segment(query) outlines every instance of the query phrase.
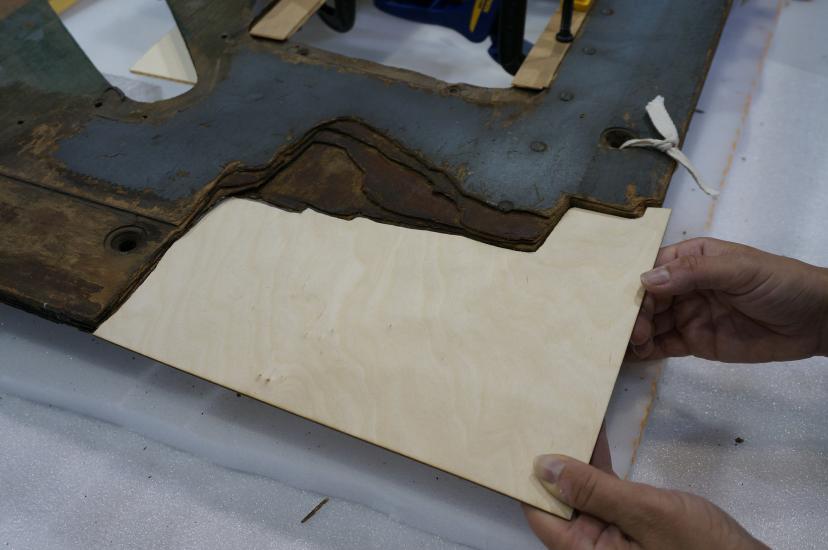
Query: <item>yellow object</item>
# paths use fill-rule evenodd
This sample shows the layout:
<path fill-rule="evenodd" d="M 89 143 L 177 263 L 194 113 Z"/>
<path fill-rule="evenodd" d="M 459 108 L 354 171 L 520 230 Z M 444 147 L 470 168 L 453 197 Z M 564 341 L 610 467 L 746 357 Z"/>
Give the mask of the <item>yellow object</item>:
<path fill-rule="evenodd" d="M 77 0 L 49 0 L 49 3 L 52 9 L 58 14 L 59 14 L 66 10 L 74 4 L 75 4 Z"/>
<path fill-rule="evenodd" d="M 479 20 L 481 12 L 486 13 L 490 11 L 492 4 L 492 0 L 476 0 L 473 9 L 471 19 L 469 25 L 469 31 L 472 32 L 474 31 Z"/>
<path fill-rule="evenodd" d="M 592 4 L 594 0 L 574 0 L 574 8 L 579 11 L 588 11 Z"/>

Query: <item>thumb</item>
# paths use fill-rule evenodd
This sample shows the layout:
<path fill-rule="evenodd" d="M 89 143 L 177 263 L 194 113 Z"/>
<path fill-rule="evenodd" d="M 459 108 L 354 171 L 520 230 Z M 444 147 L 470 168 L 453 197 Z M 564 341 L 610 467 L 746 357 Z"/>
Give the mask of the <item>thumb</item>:
<path fill-rule="evenodd" d="M 654 294 L 667 295 L 678 295 L 697 290 L 718 290 L 728 292 L 744 290 L 755 281 L 760 269 L 755 259 L 742 255 L 707 256 L 695 255 L 682 256 L 641 275 L 641 281 L 647 291 Z"/>
<path fill-rule="evenodd" d="M 662 495 L 663 491 L 647 485 L 622 480 L 610 474 L 571 458 L 560 455 L 541 455 L 535 461 L 535 474 L 547 489 L 558 499 L 577 510 L 619 527 L 625 533 L 637 540 L 664 516 L 666 506 Z"/>

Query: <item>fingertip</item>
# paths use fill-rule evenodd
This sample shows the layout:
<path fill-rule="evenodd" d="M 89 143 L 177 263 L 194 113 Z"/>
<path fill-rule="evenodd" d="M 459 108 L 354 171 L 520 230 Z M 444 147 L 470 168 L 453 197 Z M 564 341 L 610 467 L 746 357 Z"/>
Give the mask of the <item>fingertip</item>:
<path fill-rule="evenodd" d="M 558 480 L 562 471 L 566 465 L 566 458 L 561 455 L 550 454 L 540 455 L 535 458 L 533 466 L 535 475 L 542 481 L 554 483 Z"/>
<path fill-rule="evenodd" d="M 645 293 L 643 300 L 642 299 L 641 311 L 648 316 L 651 316 L 654 312 L 655 307 L 656 303 L 655 296 L 650 293 Z"/>
<path fill-rule="evenodd" d="M 656 289 L 669 283 L 671 276 L 670 272 L 666 266 L 660 266 L 641 274 L 640 278 L 641 282 L 647 290 Z"/>
<path fill-rule="evenodd" d="M 631 349 L 634 355 L 640 359 L 647 359 L 652 353 L 654 346 L 652 340 L 647 340 L 644 344 L 640 345 L 632 345 Z"/>
<path fill-rule="evenodd" d="M 651 321 L 643 316 L 639 315 L 635 322 L 630 338 L 630 343 L 634 346 L 639 346 L 643 345 L 653 337 L 653 325 Z"/>

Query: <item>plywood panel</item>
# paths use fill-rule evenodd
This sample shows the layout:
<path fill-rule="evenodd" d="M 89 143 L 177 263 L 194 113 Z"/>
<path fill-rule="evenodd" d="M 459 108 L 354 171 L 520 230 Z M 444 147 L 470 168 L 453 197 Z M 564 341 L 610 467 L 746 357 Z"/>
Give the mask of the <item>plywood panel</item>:
<path fill-rule="evenodd" d="M 555 37 L 560 28 L 561 13 L 559 9 L 550 19 L 547 26 L 532 48 L 512 81 L 512 85 L 516 87 L 539 90 L 549 87 L 563 58 L 572 43 L 559 43 Z M 586 12 L 580 11 L 574 11 L 570 32 L 577 35 L 586 17 Z"/>
<path fill-rule="evenodd" d="M 220 204 L 171 247 L 143 284 L 95 333 L 102 338 L 285 409 L 456 474 L 556 514 L 568 516 L 570 510 L 550 497 L 530 476 L 535 455 L 557 451 L 585 460 L 590 456 L 641 300 L 639 274 L 652 266 L 668 217 L 668 210 L 650 208 L 641 219 L 626 219 L 570 208 L 538 252 L 526 253 L 498 248 L 460 237 L 381 224 L 359 218 L 348 222 L 313 212 L 290 213 L 247 199 L 231 199 Z"/>
<path fill-rule="evenodd" d="M 283 41 L 289 38 L 324 4 L 326 0 L 279 0 L 279 2 L 252 27 L 250 34 L 257 37 Z"/>

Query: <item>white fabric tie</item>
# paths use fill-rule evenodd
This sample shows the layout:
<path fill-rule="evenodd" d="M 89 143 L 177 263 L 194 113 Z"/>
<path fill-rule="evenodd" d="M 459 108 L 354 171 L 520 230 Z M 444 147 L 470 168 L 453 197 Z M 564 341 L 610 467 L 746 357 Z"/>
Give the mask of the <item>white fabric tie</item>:
<path fill-rule="evenodd" d="M 712 197 L 718 196 L 719 192 L 706 185 L 688 157 L 678 149 L 679 139 L 678 132 L 675 125 L 666 109 L 663 97 L 659 95 L 646 105 L 646 111 L 650 119 L 657 130 L 663 137 L 663 139 L 654 139 L 650 138 L 629 140 L 621 145 L 620 150 L 629 147 L 637 147 L 652 148 L 668 155 L 687 169 L 701 190 Z"/>

